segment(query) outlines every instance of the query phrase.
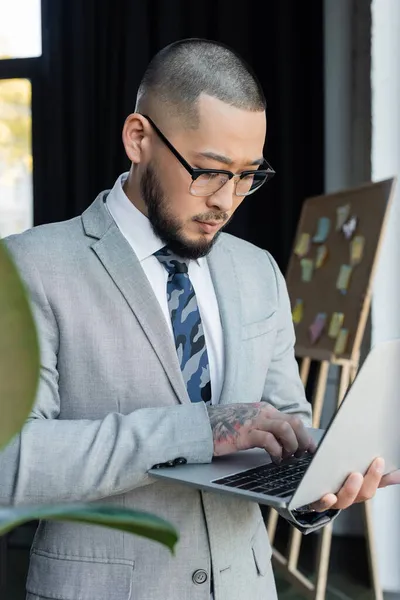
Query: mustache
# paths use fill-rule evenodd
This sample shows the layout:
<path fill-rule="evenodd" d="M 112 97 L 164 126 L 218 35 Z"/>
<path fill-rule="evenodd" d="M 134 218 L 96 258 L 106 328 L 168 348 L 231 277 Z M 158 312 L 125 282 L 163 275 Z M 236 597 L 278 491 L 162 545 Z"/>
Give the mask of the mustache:
<path fill-rule="evenodd" d="M 204 213 L 196 216 L 192 219 L 195 221 L 199 221 L 206 222 L 210 221 L 214 222 L 219 221 L 224 222 L 228 220 L 228 216 L 226 213 L 222 213 L 208 212 L 209 213 Z"/>

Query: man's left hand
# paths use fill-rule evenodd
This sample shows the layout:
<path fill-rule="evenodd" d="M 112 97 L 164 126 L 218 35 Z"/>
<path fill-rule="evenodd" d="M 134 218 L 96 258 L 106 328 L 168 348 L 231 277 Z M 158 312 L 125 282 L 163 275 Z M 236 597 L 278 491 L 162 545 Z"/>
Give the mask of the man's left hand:
<path fill-rule="evenodd" d="M 311 507 L 318 512 L 322 512 L 331 509 L 345 509 L 355 503 L 363 502 L 372 498 L 375 494 L 377 489 L 391 485 L 400 484 L 400 470 L 391 473 L 383 476 L 385 465 L 383 458 L 376 458 L 373 462 L 364 477 L 361 473 L 353 473 L 349 476 L 340 490 L 337 494 L 327 494 L 318 502 L 311 505 Z"/>

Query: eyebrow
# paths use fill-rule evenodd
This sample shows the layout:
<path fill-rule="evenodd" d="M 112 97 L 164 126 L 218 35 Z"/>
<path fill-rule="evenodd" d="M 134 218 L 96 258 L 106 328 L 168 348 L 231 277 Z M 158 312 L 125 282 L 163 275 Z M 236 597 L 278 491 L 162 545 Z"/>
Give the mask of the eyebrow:
<path fill-rule="evenodd" d="M 198 157 L 207 158 L 219 162 L 229 166 L 234 162 L 231 158 L 211 152 L 202 152 L 200 153 L 196 153 Z M 252 160 L 246 161 L 245 160 L 244 164 L 254 166 L 259 166 L 264 163 L 264 159 L 262 156 L 261 158 L 251 161 Z"/>

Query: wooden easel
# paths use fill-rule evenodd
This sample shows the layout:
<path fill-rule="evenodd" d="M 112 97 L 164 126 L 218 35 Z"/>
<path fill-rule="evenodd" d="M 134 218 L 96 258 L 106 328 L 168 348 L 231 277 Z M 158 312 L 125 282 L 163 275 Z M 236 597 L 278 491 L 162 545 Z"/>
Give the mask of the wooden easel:
<path fill-rule="evenodd" d="M 319 363 L 312 402 L 313 412 L 312 426 L 319 429 L 327 384 L 330 365 L 338 365 L 340 372 L 337 401 L 339 407 L 349 386 L 355 379 L 360 363 L 361 346 L 370 310 L 373 282 L 389 211 L 393 198 L 396 179 L 392 178 L 382 182 L 369 184 L 334 194 L 309 199 L 304 203 L 296 237 L 300 237 L 304 231 L 311 234 L 319 217 L 328 217 L 334 224 L 336 207 L 349 204 L 353 213 L 357 215 L 359 228 L 366 240 L 364 258 L 351 283 L 351 292 L 341 297 L 335 291 L 335 282 L 339 266 L 348 262 L 348 246 L 335 230 L 327 242 L 330 251 L 329 264 L 318 271 L 312 282 L 304 283 L 301 278 L 299 258 L 293 252 L 286 279 L 289 293 L 292 303 L 300 297 L 304 302 L 304 318 L 297 328 L 296 356 L 301 361 L 300 376 L 305 387 L 309 378 L 311 360 Z M 270 509 L 266 525 L 273 550 L 273 566 L 307 598 L 314 600 L 325 600 L 332 538 L 332 523 L 325 526 L 319 534 L 315 582 L 306 577 L 298 568 L 302 537 L 300 531 L 292 527 L 286 557 L 273 547 L 279 515 L 274 509 Z M 346 325 L 354 334 L 348 348 L 342 356 L 335 356 L 332 341 L 325 335 L 317 345 L 311 345 L 308 336 L 308 325 L 312 316 L 319 312 L 330 314 L 335 311 L 343 312 L 346 317 Z M 373 591 L 375 600 L 384 600 L 380 585 L 373 525 L 371 502 L 365 502 L 362 506 L 364 517 L 367 552 Z M 336 246 L 332 246 L 332 236 L 336 236 Z M 306 255 L 314 256 L 314 249 Z"/>

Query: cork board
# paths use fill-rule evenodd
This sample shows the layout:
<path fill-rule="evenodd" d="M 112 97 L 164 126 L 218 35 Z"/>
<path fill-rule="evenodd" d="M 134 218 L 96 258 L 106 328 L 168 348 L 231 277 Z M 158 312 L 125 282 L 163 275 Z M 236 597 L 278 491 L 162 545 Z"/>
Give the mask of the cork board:
<path fill-rule="evenodd" d="M 303 206 L 286 277 L 296 335 L 296 356 L 335 362 L 341 359 L 356 359 L 362 340 L 370 306 L 373 279 L 395 183 L 395 178 L 336 193 L 307 199 Z"/>

